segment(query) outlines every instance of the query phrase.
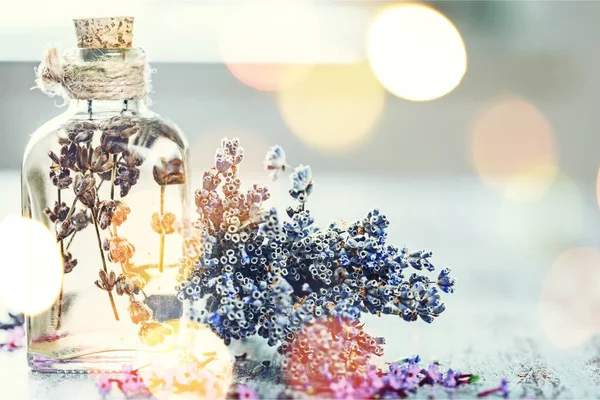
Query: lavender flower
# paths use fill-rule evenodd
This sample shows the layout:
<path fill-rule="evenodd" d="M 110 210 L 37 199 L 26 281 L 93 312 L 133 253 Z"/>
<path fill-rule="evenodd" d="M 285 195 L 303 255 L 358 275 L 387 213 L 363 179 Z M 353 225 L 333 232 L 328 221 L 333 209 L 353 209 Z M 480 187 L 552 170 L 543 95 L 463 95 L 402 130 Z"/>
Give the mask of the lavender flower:
<path fill-rule="evenodd" d="M 276 181 L 279 178 L 280 174 L 284 172 L 288 166 L 286 163 L 286 156 L 284 151 L 282 147 L 277 145 L 270 148 L 266 156 L 265 161 L 265 168 L 269 171 L 271 171 L 271 178 Z"/>
<path fill-rule="evenodd" d="M 495 388 L 491 389 L 478 393 L 477 397 L 480 398 L 486 397 L 493 394 L 497 393 L 501 395 L 503 399 L 504 398 L 509 398 L 510 393 L 507 379 L 503 378 L 501 381 L 499 386 Z"/>
<path fill-rule="evenodd" d="M 382 355 L 381 340 L 373 337 L 364 332 L 362 325 L 355 320 L 349 320 L 339 317 L 323 318 L 309 324 L 294 334 L 289 343 L 283 346 L 284 356 L 284 365 L 287 384 L 293 388 L 318 392 L 334 386 L 334 390 L 344 392 L 352 397 L 353 393 L 343 381 L 351 378 L 355 374 L 365 374 L 372 355 Z"/>
<path fill-rule="evenodd" d="M 71 141 L 77 143 L 89 143 L 92 139 L 97 126 L 93 121 L 75 120 L 65 127 L 67 138 Z"/>
<path fill-rule="evenodd" d="M 267 189 L 256 185 L 244 193 L 238 174 L 239 163 L 243 160 L 243 151 L 237 139 L 224 139 L 215 157 L 215 165 L 204 174 L 202 189 L 196 190 L 195 199 L 199 217 L 194 229 L 201 242 L 196 246 L 202 255 L 199 259 L 185 258 L 182 263 L 177 295 L 181 301 L 204 301 L 206 306 L 200 322 L 207 323 L 226 343 L 258 334 L 284 353 L 299 332 L 322 318 L 342 318 L 349 321 L 357 321 L 363 313 L 396 315 L 406 321 L 422 320 L 430 323 L 446 309 L 440 295 L 453 292 L 454 280 L 449 275 L 449 269 L 442 270 L 435 281 L 424 275 L 435 270 L 429 251 L 412 251 L 387 243 L 388 218 L 377 209 L 370 210 L 363 219 L 350 223 L 346 229 L 332 223 L 325 229 L 318 228 L 310 212 L 305 206 L 314 185 L 310 166 L 298 166 L 291 174 L 291 197 L 297 201 L 296 206 L 287 208 L 287 219 L 281 219 L 276 210 L 266 208 L 264 204 L 269 197 Z M 265 162 L 267 169 L 279 173 L 286 169 L 285 154 L 279 146 L 270 149 Z M 433 366 L 428 379 L 436 381 L 440 379 Z M 403 380 L 404 389 L 412 381 Z"/>
<path fill-rule="evenodd" d="M 290 189 L 290 195 L 301 203 L 305 203 L 312 192 L 313 185 L 312 176 L 312 172 L 310 166 L 299 165 L 293 172 L 290 176 L 290 180 L 292 184 L 292 189 Z"/>
<path fill-rule="evenodd" d="M 476 381 L 477 376 L 470 374 L 457 374 L 450 370 L 444 375 L 440 370 L 437 363 L 430 364 L 427 368 L 421 368 L 418 358 L 406 359 L 399 362 L 391 363 L 387 372 L 381 371 L 372 365 L 368 365 L 363 372 L 353 373 L 348 376 L 331 382 L 328 388 L 320 393 L 326 397 L 339 398 L 347 398 L 347 394 L 353 398 L 405 398 L 412 394 L 417 393 L 424 385 L 445 387 L 449 391 Z"/>

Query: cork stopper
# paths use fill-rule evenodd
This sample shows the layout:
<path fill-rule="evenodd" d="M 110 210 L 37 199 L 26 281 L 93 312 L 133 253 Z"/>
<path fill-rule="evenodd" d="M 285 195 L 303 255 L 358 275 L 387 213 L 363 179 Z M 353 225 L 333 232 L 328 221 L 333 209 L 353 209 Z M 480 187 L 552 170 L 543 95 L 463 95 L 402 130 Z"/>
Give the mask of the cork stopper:
<path fill-rule="evenodd" d="M 134 17 L 109 17 L 107 18 L 90 18 L 74 19 L 78 45 L 79 48 L 108 49 L 124 49 L 132 47 L 133 27 Z"/>

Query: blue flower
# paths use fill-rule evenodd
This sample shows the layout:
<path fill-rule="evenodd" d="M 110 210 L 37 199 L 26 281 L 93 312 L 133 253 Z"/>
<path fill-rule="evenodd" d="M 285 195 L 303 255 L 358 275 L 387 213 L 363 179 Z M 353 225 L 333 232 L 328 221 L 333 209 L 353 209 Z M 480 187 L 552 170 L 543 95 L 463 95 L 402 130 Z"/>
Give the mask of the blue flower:
<path fill-rule="evenodd" d="M 389 219 L 378 209 L 373 209 L 363 218 L 344 227 L 334 223 L 321 230 L 305 206 L 313 187 L 311 167 L 300 165 L 291 174 L 291 197 L 296 200 L 295 206 L 287 209 L 287 218 L 280 218 L 277 210 L 264 207 L 269 195 L 267 188 L 255 185 L 244 193 L 238 174 L 238 165 L 244 157 L 238 139 L 224 140 L 215 157 L 215 164 L 204 176 L 202 189 L 196 191 L 195 200 L 199 217 L 194 226 L 202 243 L 197 246 L 201 255 L 198 259 L 185 259 L 182 264 L 178 294 L 179 300 L 204 301 L 205 309 L 201 317 L 226 343 L 256 335 L 265 338 L 268 344 L 283 351 L 288 348 L 298 332 L 324 318 L 343 319 L 358 321 L 362 313 L 394 315 L 406 321 L 422 320 L 430 323 L 443 312 L 442 293 L 452 293 L 454 281 L 443 269 L 435 282 L 426 275 L 436 269 L 430 262 L 433 253 L 424 250 L 412 252 L 388 243 Z M 268 169 L 279 174 L 287 167 L 283 150 L 277 145 L 269 150 L 265 163 Z M 383 340 L 373 338 L 375 352 Z M 412 385 L 403 379 L 403 390 Z M 409 268 L 413 274 L 404 275 Z"/>
<path fill-rule="evenodd" d="M 296 167 L 290 176 L 290 178 L 292 185 L 292 189 L 290 189 L 290 195 L 301 203 L 305 203 L 312 192 L 313 186 L 312 176 L 312 172 L 310 166 L 299 165 L 301 166 Z"/>
<path fill-rule="evenodd" d="M 455 279 L 449 276 L 449 275 L 451 271 L 450 268 L 446 268 L 442 270 L 441 270 L 438 276 L 438 279 L 437 284 L 440 288 L 440 289 L 446 293 L 453 293 L 454 289 Z"/>
<path fill-rule="evenodd" d="M 287 167 L 286 160 L 286 156 L 284 151 L 282 147 L 277 145 L 270 148 L 266 155 L 264 164 L 266 169 L 271 172 L 271 178 L 274 180 L 278 179 L 281 173 L 285 171 Z"/>

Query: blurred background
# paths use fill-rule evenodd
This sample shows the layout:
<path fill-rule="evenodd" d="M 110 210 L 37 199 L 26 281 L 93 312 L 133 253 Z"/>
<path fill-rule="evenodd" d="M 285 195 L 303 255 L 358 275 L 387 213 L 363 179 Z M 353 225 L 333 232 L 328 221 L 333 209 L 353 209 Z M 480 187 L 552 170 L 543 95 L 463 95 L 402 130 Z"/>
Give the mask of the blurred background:
<path fill-rule="evenodd" d="M 453 265 L 459 283 L 457 294 L 448 301 L 448 310 L 433 330 L 424 324 L 396 329 L 411 340 L 396 351 L 400 357 L 413 350 L 432 357 L 446 354 L 450 340 L 456 350 L 477 347 L 477 352 L 507 349 L 502 336 L 514 344 L 517 337 L 534 337 L 551 350 L 581 348 L 600 330 L 600 272 L 598 193 L 600 46 L 600 2 L 538 1 L 441 1 L 437 2 L 300 0 L 272 1 L 172 1 L 86 2 L 76 0 L 53 2 L 16 1 L 0 17 L 0 168 L 6 170 L 5 191 L 18 190 L 17 174 L 28 137 L 38 126 L 65 110 L 54 100 L 33 89 L 34 69 L 48 44 L 64 49 L 75 46 L 72 17 L 126 14 L 135 16 L 134 45 L 144 48 L 154 68 L 152 109 L 176 122 L 188 136 L 195 176 L 210 165 L 221 136 L 239 136 L 246 150 L 245 172 L 261 175 L 263 155 L 269 146 L 280 143 L 287 151 L 289 164 L 311 164 L 316 183 L 312 210 L 322 226 L 332 220 L 361 218 L 372 206 L 379 205 L 391 220 L 390 241 L 413 248 L 432 248 L 441 266 Z M 3 213 L 18 212 L 18 196 L 5 197 Z M 286 183 L 275 187 L 277 206 L 286 206 Z M 374 333 L 384 334 L 391 327 L 378 325 Z"/>

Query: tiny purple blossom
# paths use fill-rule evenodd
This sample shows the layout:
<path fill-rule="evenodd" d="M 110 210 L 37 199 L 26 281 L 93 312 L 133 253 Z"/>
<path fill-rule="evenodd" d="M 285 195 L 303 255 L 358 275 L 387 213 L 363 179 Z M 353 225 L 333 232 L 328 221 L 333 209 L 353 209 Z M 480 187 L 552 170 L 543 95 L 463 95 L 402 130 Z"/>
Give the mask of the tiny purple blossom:
<path fill-rule="evenodd" d="M 439 370 L 439 365 L 434 363 L 433 363 L 429 365 L 429 367 L 425 372 L 427 377 L 431 383 L 441 383 L 442 381 L 443 376 L 441 372 Z"/>
<path fill-rule="evenodd" d="M 510 393 L 507 379 L 503 379 L 502 378 L 501 383 L 499 388 L 503 398 L 508 398 Z"/>
<path fill-rule="evenodd" d="M 490 389 L 484 391 L 477 394 L 477 397 L 480 398 L 486 397 L 495 393 L 499 393 L 504 399 L 509 398 L 510 393 L 507 379 L 503 378 L 500 383 L 500 386 Z"/>
<path fill-rule="evenodd" d="M 442 384 L 447 387 L 453 387 L 457 386 L 457 381 L 460 374 L 456 372 L 451 369 L 449 369 L 446 374 L 443 380 Z"/>
<path fill-rule="evenodd" d="M 418 385 L 421 379 L 420 374 L 421 370 L 417 364 L 410 362 L 408 366 L 403 372 L 405 379 L 407 390 L 411 390 Z"/>

